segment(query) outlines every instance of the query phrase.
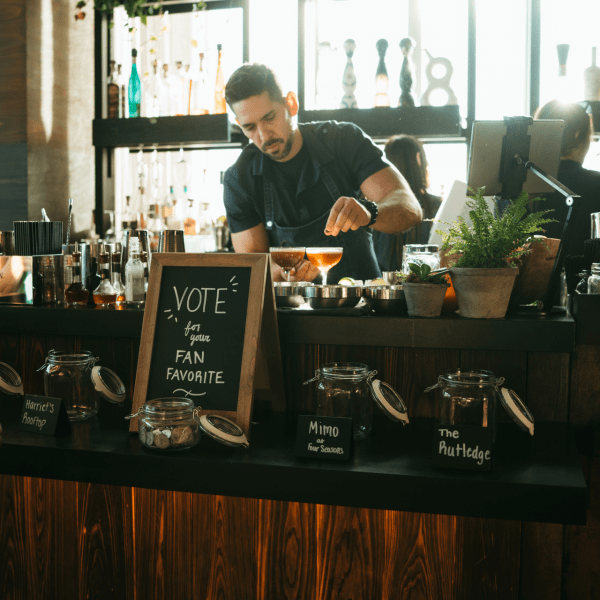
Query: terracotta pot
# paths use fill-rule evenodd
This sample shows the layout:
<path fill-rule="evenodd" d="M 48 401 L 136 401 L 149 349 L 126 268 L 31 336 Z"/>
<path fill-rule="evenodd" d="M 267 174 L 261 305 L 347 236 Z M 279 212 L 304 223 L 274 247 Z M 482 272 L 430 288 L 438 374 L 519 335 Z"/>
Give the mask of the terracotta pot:
<path fill-rule="evenodd" d="M 441 313 L 442 307 L 448 284 L 418 283 L 410 283 L 404 282 L 403 287 L 408 310 L 409 317 L 439 317 Z"/>
<path fill-rule="evenodd" d="M 456 294 L 458 302 L 460 316 L 468 318 L 501 318 L 505 316 L 514 282 L 518 274 L 518 268 L 460 268 L 452 267 L 449 271 Z"/>
<path fill-rule="evenodd" d="M 559 245 L 561 240 L 552 238 L 543 238 L 541 242 L 532 243 L 530 252 L 514 262 L 519 268 L 519 274 L 515 281 L 514 287 L 510 299 L 510 304 L 520 305 L 533 303 L 542 297 L 547 288 Z"/>

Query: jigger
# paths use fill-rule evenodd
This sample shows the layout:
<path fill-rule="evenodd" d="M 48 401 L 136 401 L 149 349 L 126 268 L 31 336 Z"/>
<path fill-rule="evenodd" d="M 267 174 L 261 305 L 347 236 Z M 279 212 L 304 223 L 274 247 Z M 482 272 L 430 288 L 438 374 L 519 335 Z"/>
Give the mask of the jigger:
<path fill-rule="evenodd" d="M 158 252 L 163 253 L 185 253 L 184 232 L 183 230 L 167 230 L 159 232 Z"/>

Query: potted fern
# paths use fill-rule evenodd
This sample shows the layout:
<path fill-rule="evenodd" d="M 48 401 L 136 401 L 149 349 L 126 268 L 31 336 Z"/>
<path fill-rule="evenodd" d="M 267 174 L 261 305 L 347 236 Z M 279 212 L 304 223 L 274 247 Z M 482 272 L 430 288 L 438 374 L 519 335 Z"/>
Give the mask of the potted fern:
<path fill-rule="evenodd" d="M 547 211 L 527 214 L 528 194 L 524 192 L 511 202 L 501 216 L 495 216 L 488 206 L 483 194 L 484 188 L 479 188 L 474 196 L 465 203 L 470 209 L 471 226 L 461 217 L 450 225 L 448 232 L 440 232 L 443 237 L 442 251 L 446 251 L 450 267 L 449 271 L 456 294 L 461 317 L 476 318 L 503 318 L 506 313 L 512 289 L 519 271 L 512 261 L 530 251 L 532 243 L 543 243 L 543 238 L 533 238 L 537 234 L 543 233 L 542 226 L 552 220 L 546 218 Z"/>
<path fill-rule="evenodd" d="M 445 295 L 449 284 L 447 283 L 445 274 L 447 270 L 438 271 L 434 273 L 431 272 L 431 267 L 426 264 L 421 264 L 409 263 L 410 273 L 404 278 L 403 287 L 405 297 L 409 316 L 414 317 L 438 317 L 440 316 Z"/>

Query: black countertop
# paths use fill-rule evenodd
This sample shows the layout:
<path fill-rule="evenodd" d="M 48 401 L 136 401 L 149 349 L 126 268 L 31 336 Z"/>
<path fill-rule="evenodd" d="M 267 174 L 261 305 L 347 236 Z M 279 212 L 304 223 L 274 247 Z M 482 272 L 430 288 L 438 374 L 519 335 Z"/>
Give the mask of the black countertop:
<path fill-rule="evenodd" d="M 505 319 L 462 319 L 456 314 L 446 314 L 439 318 L 416 318 L 368 315 L 350 316 L 336 316 L 335 311 L 298 311 L 278 308 L 277 314 L 281 341 L 287 344 L 316 344 L 396 347 L 474 349 L 562 352 L 573 352 L 575 348 L 575 323 L 569 312 L 546 318 L 527 316 L 509 316 Z M 20 306 L 0 304 L 0 333 L 23 333 L 126 337 L 135 338 L 141 335 L 144 311 L 139 309 L 112 310 L 85 307 L 76 309 L 50 306 Z"/>
<path fill-rule="evenodd" d="M 56 437 L 18 431 L 19 401 L 11 398 L 0 405 L 0 422 L 4 431 L 0 454 L 0 472 L 5 474 L 199 493 L 334 505 L 555 523 L 585 524 L 588 494 L 572 432 L 568 425 L 561 423 L 539 423 L 532 438 L 511 424 L 500 424 L 493 471 L 486 473 L 434 468 L 431 464 L 431 421 L 414 419 L 405 428 L 382 417 L 376 419 L 371 439 L 356 445 L 353 455 L 347 462 L 294 458 L 295 416 L 278 413 L 261 416 L 253 423 L 251 445 L 248 450 L 225 447 L 204 436 L 197 447 L 182 452 L 163 453 L 142 448 L 136 434 L 129 433 L 124 408 L 103 403 L 98 417 L 84 423 L 73 424 L 70 436 Z"/>

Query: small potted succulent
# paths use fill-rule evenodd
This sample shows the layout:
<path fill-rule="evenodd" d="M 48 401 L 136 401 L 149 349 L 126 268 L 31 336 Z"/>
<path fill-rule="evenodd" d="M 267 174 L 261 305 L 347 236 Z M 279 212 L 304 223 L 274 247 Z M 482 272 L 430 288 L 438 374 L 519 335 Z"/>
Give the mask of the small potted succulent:
<path fill-rule="evenodd" d="M 441 313 L 443 303 L 448 285 L 445 274 L 447 270 L 438 270 L 432 274 L 430 265 L 424 264 L 409 263 L 410 272 L 404 279 L 403 286 L 405 297 L 407 303 L 408 313 L 410 317 L 439 317 Z"/>
<path fill-rule="evenodd" d="M 494 214 L 485 200 L 483 188 L 479 188 L 476 194 L 466 202 L 469 209 L 470 225 L 461 217 L 449 226 L 448 233 L 441 231 L 444 241 L 441 249 L 450 266 L 449 271 L 457 297 L 460 316 L 470 318 L 501 318 L 505 316 L 515 280 L 519 272 L 515 260 L 531 251 L 532 244 L 542 243 L 545 238 L 533 237 L 544 232 L 541 226 L 553 220 L 545 218 L 548 211 L 527 213 L 528 195 L 524 192 L 511 202 L 501 215 Z"/>

